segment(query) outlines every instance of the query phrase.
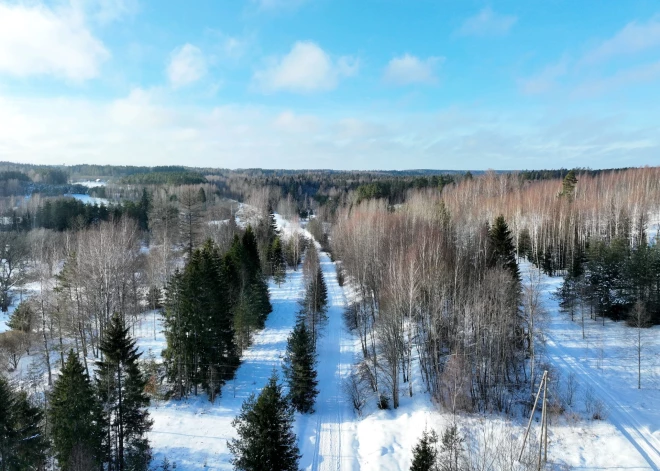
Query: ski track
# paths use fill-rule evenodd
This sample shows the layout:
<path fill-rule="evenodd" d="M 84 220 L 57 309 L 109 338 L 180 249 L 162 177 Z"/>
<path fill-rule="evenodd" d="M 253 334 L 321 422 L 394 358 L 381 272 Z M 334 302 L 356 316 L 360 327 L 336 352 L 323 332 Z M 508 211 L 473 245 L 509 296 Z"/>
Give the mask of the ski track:
<path fill-rule="evenodd" d="M 320 252 L 321 266 L 328 290 L 328 320 L 322 331 L 317 343 L 319 395 L 317 397 L 314 414 L 298 417 L 298 434 L 301 451 L 303 455 L 300 465 L 302 469 L 314 471 L 330 471 L 359 469 L 359 464 L 354 453 L 357 438 L 352 408 L 342 389 L 343 380 L 349 372 L 354 360 L 354 343 L 343 325 L 343 312 L 346 306 L 346 301 L 343 290 L 338 284 L 335 266 L 326 253 Z"/>

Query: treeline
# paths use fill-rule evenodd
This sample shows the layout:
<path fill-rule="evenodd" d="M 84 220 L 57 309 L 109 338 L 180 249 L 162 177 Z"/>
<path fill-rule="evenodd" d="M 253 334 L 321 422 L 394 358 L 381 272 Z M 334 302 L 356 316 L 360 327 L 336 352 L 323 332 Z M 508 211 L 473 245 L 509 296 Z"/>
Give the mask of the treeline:
<path fill-rule="evenodd" d="M 401 393 L 412 396 L 413 359 L 417 354 L 424 382 L 435 398 L 454 410 L 509 410 L 512 401 L 511 386 L 524 384 L 528 378 L 525 365 L 527 326 L 519 308 L 521 288 L 511 231 L 503 217 L 495 218 L 492 228 L 485 221 L 466 227 L 457 225 L 441 203 L 426 213 L 423 207 L 409 204 L 394 212 L 382 201 L 365 203 L 340 213 L 332 238 L 333 251 L 358 291 L 357 300 L 346 313 L 347 324 L 359 337 L 363 357 L 347 388 L 358 411 L 364 404 L 364 396 L 374 396 L 381 408 L 398 407 Z"/>
<path fill-rule="evenodd" d="M 445 185 L 453 184 L 455 180 L 453 176 L 449 175 L 434 175 L 428 178 L 420 177 L 392 180 L 379 181 L 358 186 L 356 190 L 357 194 L 357 203 L 367 199 L 385 199 L 391 204 L 402 203 L 405 199 L 408 190 L 413 189 L 434 188 L 441 192 Z"/>
<path fill-rule="evenodd" d="M 10 220 L 4 223 L 4 229 L 22 231 L 40 228 L 58 231 L 77 230 L 84 229 L 104 221 L 117 220 L 124 216 L 135 220 L 141 229 L 147 231 L 148 229 L 151 199 L 145 188 L 139 201 L 125 201 L 121 204 L 89 204 L 71 197 L 55 198 L 44 198 L 38 205 L 33 214 L 29 209 L 22 212 L 14 210 L 4 216 Z"/>
<path fill-rule="evenodd" d="M 214 400 L 224 382 L 232 378 L 238 365 L 242 351 L 249 346 L 251 335 L 255 330 L 263 328 L 266 317 L 271 310 L 266 281 L 261 269 L 257 239 L 249 226 L 241 238 L 236 235 L 229 251 L 223 254 L 214 243 L 209 241 L 201 248 L 195 250 L 183 271 L 175 273 L 168 285 L 164 324 L 167 347 L 163 353 L 169 382 L 174 386 L 174 393 L 180 398 L 192 393 L 197 394 L 199 385 L 208 394 L 210 401 Z"/>
<path fill-rule="evenodd" d="M 61 198 L 52 200 L 48 199 L 44 203 L 37 211 L 32 222 L 29 212 L 25 215 L 22 226 L 25 228 L 42 228 L 62 231 L 85 228 L 103 221 L 108 221 L 112 219 L 119 219 L 123 213 L 123 208 L 119 205 L 108 206 L 95 204 L 87 204 L 73 198 Z"/>
<path fill-rule="evenodd" d="M 584 253 L 580 253 L 574 259 L 567 271 L 563 283 L 558 292 L 561 308 L 571 315 L 572 320 L 577 316 L 583 319 L 587 316 L 594 319 L 598 316 L 615 320 L 624 320 L 630 318 L 636 306 L 644 311 L 647 326 L 652 324 L 660 324 L 660 247 L 657 243 L 650 245 L 643 242 L 632 247 L 627 239 L 614 239 L 610 241 L 594 240 L 588 244 Z"/>
<path fill-rule="evenodd" d="M 578 168 L 570 169 L 563 168 L 559 169 L 533 170 L 525 170 L 518 172 L 516 172 L 519 178 L 524 181 L 547 180 L 552 180 L 563 179 L 571 171 L 577 174 L 587 175 L 592 177 L 603 173 L 618 172 L 628 170 L 628 168 L 608 169 L 598 169 Z"/>
<path fill-rule="evenodd" d="M 121 178 L 118 183 L 126 184 L 149 185 L 188 185 L 205 183 L 206 179 L 199 173 L 187 171 L 182 171 L 175 167 L 172 171 L 157 170 L 146 173 L 135 173 Z"/>

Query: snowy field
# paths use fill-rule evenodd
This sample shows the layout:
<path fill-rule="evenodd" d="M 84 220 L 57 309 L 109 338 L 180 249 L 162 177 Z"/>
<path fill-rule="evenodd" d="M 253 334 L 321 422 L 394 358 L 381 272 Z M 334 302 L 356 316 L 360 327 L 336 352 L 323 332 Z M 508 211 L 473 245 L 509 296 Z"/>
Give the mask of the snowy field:
<path fill-rule="evenodd" d="M 65 195 L 71 197 L 86 204 L 90 204 L 107 205 L 109 204 L 109 199 L 93 197 L 89 195 L 85 194 L 71 194 L 69 195 Z"/>

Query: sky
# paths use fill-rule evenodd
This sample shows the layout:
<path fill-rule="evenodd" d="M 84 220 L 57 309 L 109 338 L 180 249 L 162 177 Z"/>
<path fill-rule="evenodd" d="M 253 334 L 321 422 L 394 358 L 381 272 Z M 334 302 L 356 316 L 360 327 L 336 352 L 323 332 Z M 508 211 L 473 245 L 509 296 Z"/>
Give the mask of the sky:
<path fill-rule="evenodd" d="M 660 164 L 660 3 L 656 0 L 530 0 L 486 2 L 471 0 L 57 0 L 0 0 L 0 161 L 48 164 L 180 165 L 231 168 L 432 169 L 533 169 L 567 167 L 609 168 Z"/>

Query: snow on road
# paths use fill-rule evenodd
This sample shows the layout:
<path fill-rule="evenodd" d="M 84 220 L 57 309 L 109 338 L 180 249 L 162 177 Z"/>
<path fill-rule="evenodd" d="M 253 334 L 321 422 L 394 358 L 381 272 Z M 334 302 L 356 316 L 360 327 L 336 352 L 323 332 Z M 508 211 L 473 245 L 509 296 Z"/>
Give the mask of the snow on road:
<path fill-rule="evenodd" d="M 343 380 L 349 374 L 355 358 L 355 341 L 351 334 L 346 331 L 343 321 L 343 312 L 346 306 L 346 301 L 343 290 L 338 284 L 335 266 L 326 253 L 320 253 L 320 262 L 328 289 L 328 319 L 317 345 L 317 351 L 320 361 L 318 368 L 319 393 L 317 397 L 314 415 L 298 415 L 297 428 L 300 449 L 303 455 L 300 464 L 301 468 L 315 471 L 360 469 L 356 456 L 357 450 L 356 424 L 352 407 L 342 389 Z"/>

